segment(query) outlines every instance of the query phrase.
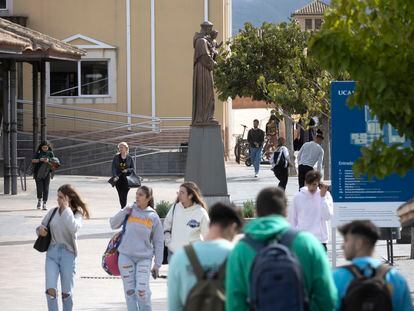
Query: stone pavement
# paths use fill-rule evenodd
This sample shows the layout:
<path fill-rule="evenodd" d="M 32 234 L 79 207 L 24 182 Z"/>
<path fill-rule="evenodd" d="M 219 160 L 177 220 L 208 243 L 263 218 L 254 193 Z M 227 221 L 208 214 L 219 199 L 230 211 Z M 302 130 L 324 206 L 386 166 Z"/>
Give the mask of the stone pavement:
<path fill-rule="evenodd" d="M 28 192 L 22 192 L 15 196 L 5 196 L 0 194 L 0 269 L 0 311 L 29 310 L 47 310 L 44 294 L 44 254 L 39 253 L 32 248 L 35 237 L 35 229 L 46 212 L 35 209 L 36 201 L 35 185 L 33 180 L 28 178 Z M 101 256 L 112 233 L 107 219 L 119 209 L 116 190 L 111 188 L 104 177 L 67 176 L 58 176 L 51 183 L 49 208 L 56 206 L 56 190 L 61 184 L 68 183 L 75 185 L 90 207 L 92 218 L 85 222 L 79 234 L 79 253 L 74 296 L 74 310 L 126 310 L 121 279 L 108 277 L 100 265 Z M 230 163 L 226 167 L 229 194 L 235 203 L 240 204 L 247 199 L 253 199 L 262 188 L 276 184 L 276 180 L 268 166 L 263 165 L 258 178 L 253 177 L 253 168 Z M 144 184 L 151 186 L 154 190 L 156 203 L 161 200 L 174 201 L 179 185 L 184 179 L 167 177 L 144 180 Z M 396 266 L 408 279 L 412 290 L 414 290 L 414 260 L 406 260 L 410 250 L 409 245 L 396 245 L 394 251 L 397 257 Z M 151 280 L 153 310 L 166 310 L 167 285 L 165 279 Z M 290 178 L 287 193 L 290 200 L 297 190 L 297 178 Z M 384 241 L 380 241 L 377 253 L 379 259 L 386 254 Z M 337 254 L 338 264 L 345 263 L 340 247 L 340 242 L 338 237 Z M 161 275 L 168 275 L 167 266 L 161 269 Z M 129 194 L 129 202 L 134 200 L 134 189 Z M 0 189 L 3 189 L 2 179 L 0 181 Z"/>

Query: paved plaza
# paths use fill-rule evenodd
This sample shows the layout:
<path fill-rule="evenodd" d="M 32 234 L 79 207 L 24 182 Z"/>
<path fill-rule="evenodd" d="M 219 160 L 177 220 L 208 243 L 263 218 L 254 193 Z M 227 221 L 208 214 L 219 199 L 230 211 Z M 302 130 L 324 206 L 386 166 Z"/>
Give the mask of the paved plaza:
<path fill-rule="evenodd" d="M 36 201 L 35 184 L 33 179 L 29 178 L 27 192 L 21 192 L 16 196 L 5 196 L 0 194 L 0 283 L 0 311 L 29 310 L 47 310 L 44 293 L 44 254 L 39 253 L 32 248 L 35 237 L 35 230 L 44 215 L 45 211 L 35 209 Z M 70 183 L 76 186 L 82 196 L 87 202 L 91 211 L 91 219 L 85 222 L 79 234 L 79 253 L 74 296 L 74 310 L 126 310 L 121 279 L 109 277 L 102 269 L 100 263 L 102 254 L 112 233 L 107 219 L 118 211 L 119 207 L 116 190 L 111 188 L 105 177 L 63 176 L 58 175 L 52 180 L 48 208 L 56 206 L 56 189 L 64 183 Z M 249 199 L 253 199 L 262 188 L 277 184 L 275 178 L 267 165 L 263 165 L 258 178 L 254 178 L 252 168 L 232 163 L 226 165 L 228 188 L 232 200 L 238 204 Z M 144 180 L 144 184 L 153 188 L 156 202 L 163 200 L 173 201 L 182 178 L 154 178 Z M 408 278 L 411 290 L 414 291 L 414 260 L 407 260 L 410 250 L 410 245 L 395 245 L 396 267 Z M 159 279 L 151 282 L 153 310 L 167 310 L 167 287 L 165 279 Z M 297 178 L 289 178 L 287 193 L 290 201 L 297 190 Z M 376 256 L 380 258 L 386 255 L 385 241 L 380 241 Z M 338 237 L 337 258 L 339 264 L 344 264 L 344 259 L 340 247 L 340 240 Z M 129 202 L 134 200 L 135 190 L 129 192 Z M 160 274 L 167 275 L 167 267 L 163 266 Z M 2 179 L 0 181 L 0 188 L 3 189 Z"/>

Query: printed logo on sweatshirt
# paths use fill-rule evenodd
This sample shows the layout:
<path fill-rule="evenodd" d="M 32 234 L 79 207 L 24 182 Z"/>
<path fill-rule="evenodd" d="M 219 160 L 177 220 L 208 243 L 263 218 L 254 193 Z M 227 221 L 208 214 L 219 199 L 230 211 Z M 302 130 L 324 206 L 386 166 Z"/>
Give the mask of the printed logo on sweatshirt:
<path fill-rule="evenodd" d="M 196 221 L 195 219 L 191 219 L 187 224 L 187 226 L 189 226 L 191 228 L 195 228 L 200 227 L 200 222 Z"/>
<path fill-rule="evenodd" d="M 128 218 L 128 223 L 133 223 L 133 222 L 141 224 L 145 226 L 150 229 L 152 228 L 153 222 L 151 219 L 147 218 L 143 218 L 131 216 L 129 217 Z"/>

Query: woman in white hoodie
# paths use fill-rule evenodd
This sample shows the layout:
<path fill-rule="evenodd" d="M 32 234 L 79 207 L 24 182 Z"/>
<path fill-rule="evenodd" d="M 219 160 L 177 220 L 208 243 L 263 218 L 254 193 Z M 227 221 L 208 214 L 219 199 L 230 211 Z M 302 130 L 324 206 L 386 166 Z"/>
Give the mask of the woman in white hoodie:
<path fill-rule="evenodd" d="M 209 226 L 209 218 L 206 203 L 203 201 L 201 193 L 197 185 L 192 182 L 185 182 L 180 186 L 176 202 L 170 209 L 164 221 L 164 232 L 165 244 L 168 248 L 170 255 L 180 248 L 190 243 L 197 241 L 202 241 L 208 232 Z"/>

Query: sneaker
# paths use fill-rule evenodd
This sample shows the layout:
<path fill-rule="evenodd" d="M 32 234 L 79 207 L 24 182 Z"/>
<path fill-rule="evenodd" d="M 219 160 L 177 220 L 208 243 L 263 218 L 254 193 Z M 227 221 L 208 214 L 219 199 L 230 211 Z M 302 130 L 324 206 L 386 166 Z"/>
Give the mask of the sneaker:
<path fill-rule="evenodd" d="M 43 207 L 42 208 L 43 210 L 47 210 L 46 203 L 47 202 L 43 202 Z"/>
<path fill-rule="evenodd" d="M 37 209 L 41 209 L 41 200 L 39 200 L 36 207 Z"/>
<path fill-rule="evenodd" d="M 258 176 L 257 172 L 254 176 L 256 179 Z"/>

